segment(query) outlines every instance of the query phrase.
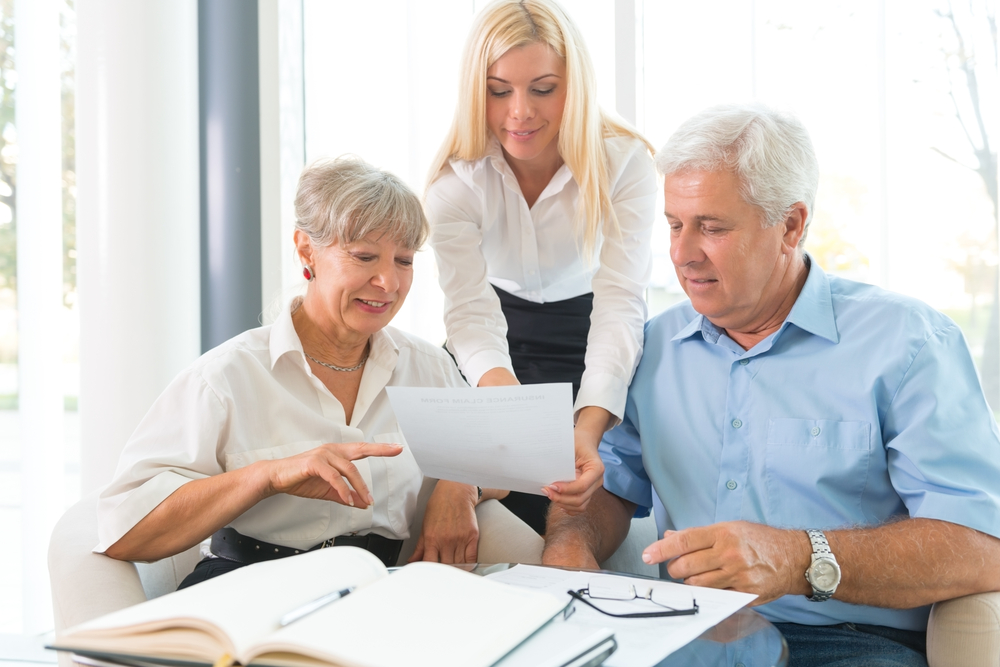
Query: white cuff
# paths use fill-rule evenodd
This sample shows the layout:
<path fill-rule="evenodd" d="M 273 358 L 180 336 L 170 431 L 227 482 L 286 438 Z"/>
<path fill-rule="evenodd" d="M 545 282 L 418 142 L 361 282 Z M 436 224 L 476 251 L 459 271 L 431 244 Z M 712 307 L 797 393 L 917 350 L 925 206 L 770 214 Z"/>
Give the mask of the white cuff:
<path fill-rule="evenodd" d="M 193 480 L 174 471 L 165 471 L 150 479 L 137 488 L 122 497 L 98 498 L 98 524 L 99 544 L 92 550 L 96 553 L 104 553 L 127 533 L 164 500 L 184 484 Z M 116 507 L 110 505 L 120 499 Z"/>
<path fill-rule="evenodd" d="M 604 408 L 614 415 L 616 419 L 615 425 L 621 422 L 625 409 L 628 389 L 628 385 L 618 377 L 610 373 L 592 373 L 584 372 L 574 408 L 574 417 L 583 407 L 594 406 Z"/>
<path fill-rule="evenodd" d="M 475 354 L 466 362 L 465 366 L 462 370 L 470 386 L 477 387 L 482 376 L 489 371 L 495 368 L 502 368 L 506 369 L 515 376 L 509 355 L 493 350 L 486 350 Z"/>

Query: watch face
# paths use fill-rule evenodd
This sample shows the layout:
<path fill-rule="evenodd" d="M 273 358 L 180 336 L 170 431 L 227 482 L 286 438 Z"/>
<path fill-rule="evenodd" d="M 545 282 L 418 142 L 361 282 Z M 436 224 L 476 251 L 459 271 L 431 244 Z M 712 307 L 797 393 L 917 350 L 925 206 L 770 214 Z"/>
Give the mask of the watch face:
<path fill-rule="evenodd" d="M 839 569 L 835 563 L 827 559 L 819 559 L 812 564 L 810 571 L 810 581 L 815 588 L 821 591 L 829 591 L 834 589 L 839 582 L 840 574 Z"/>

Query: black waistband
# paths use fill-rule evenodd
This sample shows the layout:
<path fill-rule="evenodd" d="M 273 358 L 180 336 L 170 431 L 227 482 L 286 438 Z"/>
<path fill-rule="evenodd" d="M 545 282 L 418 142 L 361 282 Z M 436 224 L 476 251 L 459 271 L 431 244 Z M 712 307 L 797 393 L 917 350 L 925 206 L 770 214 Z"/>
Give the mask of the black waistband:
<path fill-rule="evenodd" d="M 269 543 L 246 536 L 229 527 L 225 527 L 213 534 L 211 541 L 211 552 L 219 557 L 245 564 L 249 564 L 282 558 L 330 546 L 354 546 L 367 550 L 376 556 L 388 567 L 395 567 L 403 541 L 390 539 L 375 534 L 338 536 L 307 549 L 297 549 Z"/>
<path fill-rule="evenodd" d="M 593 307 L 593 293 L 588 293 L 562 300 L 539 303 L 523 299 L 492 285 L 493 288 L 501 302 L 502 310 L 510 309 L 528 312 L 537 312 L 557 316 L 573 316 L 589 318 Z"/>
<path fill-rule="evenodd" d="M 585 367 L 585 360 L 594 294 L 584 294 L 570 299 L 539 304 L 519 298 L 495 287 L 507 325 L 507 338 L 512 366 L 519 381 L 523 384 L 532 384 L 552 382 L 570 382 L 573 386 L 575 399 Z"/>

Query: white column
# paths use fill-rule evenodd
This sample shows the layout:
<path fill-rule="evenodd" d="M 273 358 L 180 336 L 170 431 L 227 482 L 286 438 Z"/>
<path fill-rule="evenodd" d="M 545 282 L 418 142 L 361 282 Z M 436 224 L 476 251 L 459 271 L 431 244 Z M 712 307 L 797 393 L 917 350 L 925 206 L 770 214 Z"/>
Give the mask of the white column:
<path fill-rule="evenodd" d="M 637 117 L 636 109 L 637 105 L 636 85 L 637 73 L 636 4 L 635 0 L 615 0 L 615 84 L 617 113 L 628 122 L 635 124 Z"/>
<path fill-rule="evenodd" d="M 81 482 L 83 494 L 107 483 L 113 475 L 121 449 L 153 401 L 175 375 L 198 356 L 200 348 L 199 293 L 199 215 L 198 44 L 196 0 L 77 0 L 77 76 L 78 274 L 81 322 L 80 360 Z"/>
<path fill-rule="evenodd" d="M 16 39 L 16 66 L 19 77 L 16 93 L 17 164 L 18 349 L 21 468 L 22 608 L 23 634 L 39 634 L 51 628 L 52 618 L 44 547 L 62 508 L 62 488 L 64 481 L 63 395 L 62 276 L 61 138 L 59 12 L 59 0 L 17 0 L 15 5 Z"/>
<path fill-rule="evenodd" d="M 276 306 L 283 301 L 293 287 L 302 283 L 300 267 L 293 255 L 294 199 L 298 178 L 305 160 L 303 65 L 303 0 L 258 0 L 261 181 L 261 247 L 262 309 L 265 324 L 271 323 L 277 314 Z"/>

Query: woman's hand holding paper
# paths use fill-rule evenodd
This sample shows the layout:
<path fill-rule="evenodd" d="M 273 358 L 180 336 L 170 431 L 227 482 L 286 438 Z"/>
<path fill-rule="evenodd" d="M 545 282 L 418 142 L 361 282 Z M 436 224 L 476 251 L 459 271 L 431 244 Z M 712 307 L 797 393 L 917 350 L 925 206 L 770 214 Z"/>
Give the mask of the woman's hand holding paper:
<path fill-rule="evenodd" d="M 583 512 L 595 491 L 602 486 L 604 466 L 598 454 L 598 446 L 604 433 L 612 419 L 611 413 L 599 407 L 589 406 L 581 409 L 574 431 L 576 478 L 573 482 L 555 482 L 542 490 L 550 500 L 572 515 Z"/>

